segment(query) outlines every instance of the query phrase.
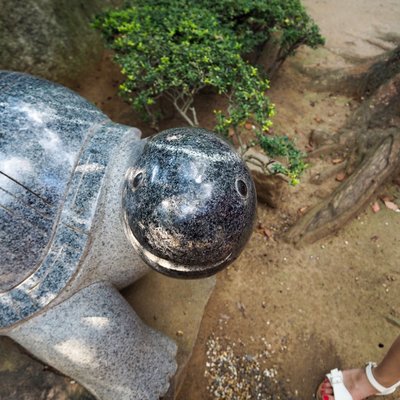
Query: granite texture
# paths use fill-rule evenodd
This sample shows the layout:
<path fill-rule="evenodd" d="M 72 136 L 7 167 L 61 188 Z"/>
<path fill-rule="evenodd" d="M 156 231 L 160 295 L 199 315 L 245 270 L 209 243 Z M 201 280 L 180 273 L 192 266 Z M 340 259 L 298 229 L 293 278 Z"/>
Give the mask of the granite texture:
<path fill-rule="evenodd" d="M 100 124 L 108 120 L 102 113 L 83 99 L 60 86 L 27 75 L 19 74 L 0 73 L 0 196 L 1 246 L 2 260 L 0 280 L 0 291 L 4 291 L 17 284 L 36 269 L 41 252 L 49 242 L 53 227 L 64 200 L 65 193 L 89 130 L 93 125 Z"/>
<path fill-rule="evenodd" d="M 170 380 L 176 369 L 176 346 L 174 342 L 163 335 L 144 325 L 118 291 L 106 283 L 97 283 L 83 289 L 64 302 L 12 330 L 10 336 L 37 357 L 73 378 L 87 388 L 100 400 L 156 400 L 168 390 Z"/>
<path fill-rule="evenodd" d="M 113 123 L 91 104 L 66 88 L 25 74 L 0 72 L 0 248 L 2 256 L 0 263 L 0 333 L 11 337 L 41 359 L 80 382 L 100 400 L 156 399 L 167 391 L 169 378 L 174 374 L 176 346 L 167 337 L 144 326 L 117 291 L 135 281 L 149 270 L 148 265 L 167 275 L 187 278 L 207 276 L 219 270 L 237 257 L 250 236 L 255 216 L 255 191 L 249 172 L 237 154 L 226 142 L 206 130 L 183 128 L 166 131 L 146 140 L 141 140 L 137 129 Z"/>
<path fill-rule="evenodd" d="M 165 131 L 148 140 L 141 155 L 128 171 L 123 200 L 128 235 L 133 245 L 153 268 L 170 276 L 195 278 L 209 276 L 233 261 L 240 254 L 252 231 L 256 205 L 256 196 L 254 186 L 249 171 L 239 156 L 229 144 L 211 132 L 198 128 L 178 128 Z"/>
<path fill-rule="evenodd" d="M 85 100 L 61 86 L 25 74 L 0 74 L 0 133 L 0 223 L 2 227 L 0 238 L 2 261 L 0 268 L 0 328 L 6 327 L 37 312 L 57 297 L 77 271 L 88 243 L 100 193 L 113 150 L 130 128 L 113 124 L 106 116 Z"/>
<path fill-rule="evenodd" d="M 169 278 L 152 270 L 151 272 L 135 283 L 121 292 L 124 297 L 131 305 L 137 314 L 145 324 L 173 338 L 178 346 L 176 358 L 178 368 L 172 380 L 168 391 L 162 400 L 172 400 L 176 398 L 186 377 L 188 365 L 199 334 L 204 312 L 215 287 L 217 279 L 215 275 L 207 278 L 186 280 Z"/>
<path fill-rule="evenodd" d="M 61 302 L 81 288 L 97 281 L 108 281 L 120 290 L 136 281 L 149 272 L 150 268 L 127 239 L 121 215 L 121 200 L 125 173 L 131 164 L 131 158 L 137 157 L 142 150 L 145 141 L 138 141 L 140 132 L 133 128 L 129 128 L 128 134 L 121 138 L 120 143 L 116 148 L 108 166 L 108 172 L 105 177 L 100 197 L 97 206 L 97 210 L 92 227 L 93 235 L 85 256 L 73 279 L 53 302 L 53 304 Z M 127 129 L 127 127 L 115 125 L 115 129 Z"/>

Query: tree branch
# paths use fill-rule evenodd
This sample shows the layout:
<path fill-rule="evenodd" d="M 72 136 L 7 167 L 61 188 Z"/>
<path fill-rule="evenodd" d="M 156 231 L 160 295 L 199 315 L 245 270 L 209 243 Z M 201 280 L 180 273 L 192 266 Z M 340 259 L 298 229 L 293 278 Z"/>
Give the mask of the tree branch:
<path fill-rule="evenodd" d="M 196 107 L 190 107 L 190 109 L 193 115 L 193 119 L 196 127 L 197 125 L 198 127 L 199 123 L 197 118 L 197 114 L 195 108 Z"/>
<path fill-rule="evenodd" d="M 173 102 L 173 104 L 175 108 L 183 119 L 191 126 L 194 127 L 196 126 L 195 122 L 190 119 L 186 113 L 182 110 L 178 104 L 176 98 Z"/>

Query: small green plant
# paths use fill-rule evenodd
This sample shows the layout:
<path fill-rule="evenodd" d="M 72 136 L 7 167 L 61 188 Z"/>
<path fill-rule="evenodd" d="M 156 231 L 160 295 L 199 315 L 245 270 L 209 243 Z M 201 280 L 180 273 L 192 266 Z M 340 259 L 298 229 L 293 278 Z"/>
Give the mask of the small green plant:
<path fill-rule="evenodd" d="M 278 162 L 272 162 L 267 167 L 274 173 L 280 173 L 289 177 L 290 183 L 296 186 L 299 182 L 299 178 L 307 167 L 307 165 L 304 160 L 305 158 L 305 154 L 301 152 L 287 136 L 271 136 L 264 134 L 257 134 L 260 147 L 271 157 L 283 157 L 287 159 L 286 166 Z"/>
<path fill-rule="evenodd" d="M 121 95 L 137 109 L 148 115 L 154 124 L 158 121 L 155 106 L 162 96 L 168 100 L 183 119 L 191 126 L 198 126 L 198 120 L 194 100 L 201 89 L 211 87 L 220 95 L 228 97 L 228 106 L 226 112 L 216 111 L 216 131 L 229 137 L 229 131 L 233 130 L 234 134 L 238 140 L 241 152 L 244 157 L 248 149 L 257 145 L 271 154 L 270 149 L 262 144 L 267 140 L 279 141 L 280 136 L 265 135 L 272 123 L 270 118 L 274 113 L 274 108 L 266 95 L 269 83 L 259 70 L 243 59 L 243 43 L 239 41 L 237 34 L 227 24 L 222 24 L 213 11 L 194 5 L 182 7 L 184 0 L 158 1 L 152 0 L 148 2 L 142 1 L 126 9 L 111 11 L 97 17 L 93 25 L 102 32 L 108 44 L 115 51 L 115 60 L 121 67 L 125 80 L 120 86 Z M 281 146 L 279 156 L 286 157 L 287 162 L 274 162 L 275 168 L 264 168 L 265 173 L 279 173 L 289 176 L 291 183 L 296 183 L 302 170 L 300 165 L 295 165 L 293 157 L 295 146 Z M 253 138 L 244 143 L 242 141 L 242 128 L 250 120 L 254 125 Z"/>
<path fill-rule="evenodd" d="M 268 133 L 272 124 L 271 119 L 276 112 L 265 93 L 269 86 L 268 79 L 260 79 L 259 73 L 254 66 L 248 70 L 242 71 L 242 80 L 233 86 L 228 96 L 229 100 L 227 112 L 216 111 L 217 124 L 215 131 L 229 138 L 233 136 L 238 144 L 241 155 L 246 162 L 256 165 L 266 174 L 280 174 L 288 177 L 290 184 L 295 185 L 299 183 L 299 178 L 306 168 L 305 155 L 297 149 L 293 142 L 286 136 L 276 136 Z M 265 162 L 255 155 L 247 152 L 254 147 L 259 147 L 271 158 L 270 162 Z M 244 142 L 242 133 L 245 125 L 250 125 L 252 138 Z"/>

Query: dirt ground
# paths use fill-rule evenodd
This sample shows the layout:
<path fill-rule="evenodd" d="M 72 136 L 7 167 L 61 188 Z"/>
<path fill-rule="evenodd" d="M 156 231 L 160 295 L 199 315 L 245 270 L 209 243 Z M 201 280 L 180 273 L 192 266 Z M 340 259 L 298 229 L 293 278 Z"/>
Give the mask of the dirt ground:
<path fill-rule="evenodd" d="M 326 371 L 334 367 L 345 368 L 361 366 L 369 360 L 379 361 L 400 331 L 400 302 L 398 296 L 400 285 L 400 271 L 398 263 L 400 252 L 400 214 L 385 208 L 380 201 L 381 211 L 374 214 L 369 206 L 336 235 L 301 249 L 296 249 L 280 240 L 281 235 L 298 217 L 299 209 L 314 205 L 338 184 L 333 177 L 318 187 L 308 181 L 311 176 L 332 166 L 332 161 L 340 158 L 341 154 L 332 154 L 324 158 L 311 160 L 309 169 L 298 187 L 287 187 L 278 208 L 274 210 L 258 205 L 258 225 L 249 244 L 238 261 L 219 275 L 216 288 L 208 304 L 187 376 L 178 400 L 223 399 L 310 399 Z M 331 2 L 322 0 L 305 2 L 327 39 L 326 47 L 316 51 L 304 50 L 286 63 L 274 80 L 269 94 L 279 112 L 274 122 L 276 131 L 289 134 L 301 148 L 306 149 L 310 132 L 314 129 L 335 133 L 357 105 L 357 100 L 317 89 L 311 77 L 315 71 L 352 68 L 358 62 L 377 55 L 393 46 L 393 38 L 399 37 L 400 8 L 398 2 Z M 376 195 L 389 194 L 400 202 L 399 186 L 389 185 Z"/>
<path fill-rule="evenodd" d="M 400 188 L 390 184 L 375 196 L 382 210 L 374 214 L 369 206 L 337 234 L 298 250 L 281 240 L 281 235 L 299 218 L 299 210 L 313 206 L 339 184 L 334 177 L 318 186 L 309 182 L 311 176 L 332 166 L 341 155 L 332 154 L 322 158 L 310 160 L 310 166 L 299 186 L 285 188 L 277 210 L 259 204 L 257 226 L 251 239 L 240 258 L 231 266 L 218 275 L 216 287 L 206 308 L 197 341 L 177 400 L 237 399 L 312 399 L 317 386 L 327 371 L 334 367 L 345 368 L 361 366 L 369 360 L 379 361 L 400 331 L 400 271 L 398 261 L 400 257 L 400 214 L 385 208 L 378 196 L 388 193 L 400 205 Z M 286 63 L 274 79 L 269 95 L 277 107 L 274 129 L 295 139 L 299 147 L 306 150 L 311 130 L 318 129 L 335 133 L 357 106 L 357 100 L 329 91 L 317 90 L 312 71 L 347 69 L 392 47 L 394 39 L 400 36 L 400 5 L 398 1 L 347 1 L 309 0 L 304 2 L 327 38 L 327 47 L 315 51 L 304 49 Z M 116 87 L 120 78 L 116 68 L 106 55 L 96 74 L 76 89 L 84 96 L 92 100 L 117 122 L 139 126 L 146 135 L 153 133 L 116 94 Z M 221 105 L 212 95 L 204 94 L 198 100 L 201 126 L 212 128 L 213 122 L 209 111 Z M 161 129 L 184 124 L 172 115 L 162 123 Z"/>
<path fill-rule="evenodd" d="M 381 206 L 381 211 L 375 214 L 368 208 L 338 234 L 299 250 L 283 242 L 280 237 L 297 218 L 300 209 L 314 205 L 337 185 L 335 177 L 319 186 L 310 183 L 309 178 L 317 172 L 332 166 L 332 161 L 341 155 L 333 154 L 323 159 L 310 160 L 310 167 L 299 187 L 287 187 L 277 210 L 258 205 L 258 227 L 240 259 L 233 265 L 219 275 L 216 288 L 207 307 L 195 350 L 188 370 L 188 374 L 178 400 L 224 399 L 311 399 L 325 372 L 335 367 L 344 368 L 359 366 L 370 360 L 379 360 L 399 332 L 400 303 L 398 297 L 400 274 L 398 263 L 400 252 L 400 215 Z M 311 129 L 319 129 L 335 132 L 356 105 L 354 100 L 324 92 L 307 91 L 307 79 L 297 73 L 293 65 L 288 63 L 278 76 L 270 93 L 279 113 L 275 122 L 276 129 L 295 137 L 299 146 L 304 148 Z M 389 186 L 379 194 L 389 194 L 400 200 L 399 187 Z M 254 374 L 264 381 L 259 390 L 254 388 Z M 231 392 L 220 393 L 218 386 L 226 387 L 230 384 L 234 387 Z M 252 390 L 242 391 L 247 382 L 253 385 Z M 259 371 L 273 371 L 273 377 L 268 374 L 259 374 Z M 215 339 L 220 346 L 216 351 Z M 259 365 L 253 364 L 256 356 Z"/>

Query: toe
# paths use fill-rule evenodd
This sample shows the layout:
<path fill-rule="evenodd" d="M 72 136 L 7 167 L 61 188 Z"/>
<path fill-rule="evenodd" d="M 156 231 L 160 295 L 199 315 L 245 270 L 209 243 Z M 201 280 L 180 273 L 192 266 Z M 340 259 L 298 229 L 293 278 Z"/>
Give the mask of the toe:
<path fill-rule="evenodd" d="M 328 379 L 325 379 L 321 384 L 319 388 L 319 392 L 317 395 L 317 399 L 322 400 L 329 400 L 333 399 L 334 400 L 333 393 L 333 389 Z"/>
<path fill-rule="evenodd" d="M 321 386 L 321 394 L 330 395 L 334 394 L 333 393 L 333 389 L 331 385 L 328 380 L 328 382 L 324 382 Z"/>

